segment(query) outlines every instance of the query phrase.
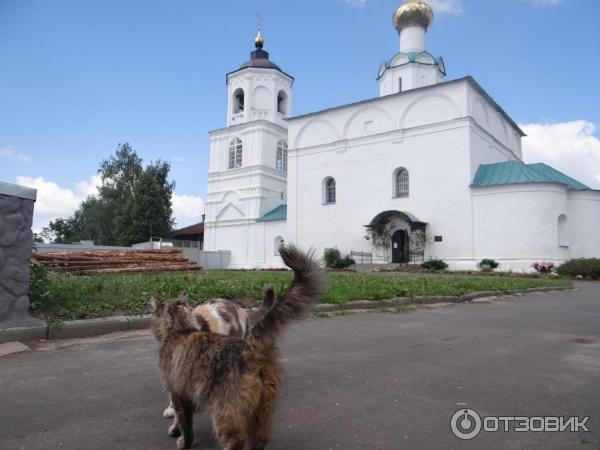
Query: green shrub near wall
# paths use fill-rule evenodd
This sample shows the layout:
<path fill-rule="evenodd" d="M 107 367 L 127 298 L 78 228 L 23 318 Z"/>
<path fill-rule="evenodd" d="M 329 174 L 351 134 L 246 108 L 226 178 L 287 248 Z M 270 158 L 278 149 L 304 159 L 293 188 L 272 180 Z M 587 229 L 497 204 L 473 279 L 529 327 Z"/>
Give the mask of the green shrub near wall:
<path fill-rule="evenodd" d="M 600 277 L 600 258 L 581 258 L 569 260 L 557 268 L 557 272 L 562 276 L 570 276 L 574 277 L 580 275 L 584 277 L 589 277 L 596 278 Z"/>
<path fill-rule="evenodd" d="M 448 265 L 445 261 L 437 259 L 431 259 L 421 264 L 421 268 L 425 270 L 432 271 L 440 271 L 448 269 Z"/>
<path fill-rule="evenodd" d="M 332 248 L 326 248 L 324 251 L 324 260 L 327 268 L 345 269 L 355 264 L 355 261 L 348 255 L 342 258 L 340 253 L 338 249 Z"/>

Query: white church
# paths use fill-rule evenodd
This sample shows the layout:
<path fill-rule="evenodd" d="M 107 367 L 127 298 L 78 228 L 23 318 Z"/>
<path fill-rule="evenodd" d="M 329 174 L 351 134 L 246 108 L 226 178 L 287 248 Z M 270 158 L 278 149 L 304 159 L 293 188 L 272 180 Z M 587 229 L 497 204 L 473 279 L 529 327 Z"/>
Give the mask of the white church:
<path fill-rule="evenodd" d="M 378 77 L 380 96 L 374 98 L 300 116 L 291 116 L 293 77 L 269 60 L 260 30 L 250 60 L 227 76 L 227 127 L 210 132 L 211 138 L 205 225 L 205 251 L 231 251 L 229 268 L 270 268 L 282 266 L 277 249 L 284 242 L 295 243 L 304 248 L 313 247 L 320 256 L 325 248 L 335 247 L 343 254 L 354 252 L 370 253 L 373 263 L 416 263 L 435 258 L 445 260 L 452 269 L 473 269 L 483 257 L 499 261 L 503 270 L 530 271 L 533 261 L 561 262 L 574 257 L 600 257 L 600 193 L 545 164 L 524 164 L 521 143 L 525 133 L 471 76 L 446 82 L 444 61 L 426 50 L 425 37 L 434 16 L 429 5 L 419 0 L 407 0 L 394 12 L 393 23 L 400 35 L 400 51 L 381 64 Z"/>

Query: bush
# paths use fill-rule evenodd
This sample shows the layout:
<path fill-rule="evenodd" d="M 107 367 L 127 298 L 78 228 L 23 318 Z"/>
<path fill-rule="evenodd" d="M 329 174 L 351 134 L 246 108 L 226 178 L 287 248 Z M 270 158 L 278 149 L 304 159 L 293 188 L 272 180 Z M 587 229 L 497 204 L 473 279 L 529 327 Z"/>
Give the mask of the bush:
<path fill-rule="evenodd" d="M 355 261 L 348 255 L 342 258 L 340 253 L 338 249 L 332 248 L 327 248 L 324 252 L 324 260 L 327 268 L 345 269 L 355 264 Z"/>
<path fill-rule="evenodd" d="M 532 267 L 538 272 L 544 274 L 550 274 L 554 268 L 554 263 L 550 262 L 536 262 L 532 264 Z"/>
<path fill-rule="evenodd" d="M 444 270 L 448 268 L 448 264 L 442 260 L 436 259 L 431 259 L 421 264 L 421 268 L 425 270 L 435 271 L 439 271 Z"/>
<path fill-rule="evenodd" d="M 43 265 L 35 262 L 32 262 L 30 266 L 30 283 L 28 295 L 30 302 L 30 309 L 34 310 L 44 303 L 45 300 L 49 298 L 50 292 L 50 285 L 47 268 Z"/>
<path fill-rule="evenodd" d="M 600 277 L 600 258 L 581 258 L 569 260 L 557 268 L 557 272 L 563 276 L 572 276 L 574 277 L 580 275 L 584 277 L 590 277 L 595 278 Z"/>
<path fill-rule="evenodd" d="M 326 248 L 324 251 L 324 259 L 326 266 L 326 267 L 331 268 L 335 267 L 335 264 L 341 259 L 341 255 L 338 249 L 332 248 Z"/>
<path fill-rule="evenodd" d="M 488 272 L 492 271 L 496 269 L 500 266 L 500 263 L 492 259 L 484 259 L 479 262 L 478 266 L 482 272 Z"/>

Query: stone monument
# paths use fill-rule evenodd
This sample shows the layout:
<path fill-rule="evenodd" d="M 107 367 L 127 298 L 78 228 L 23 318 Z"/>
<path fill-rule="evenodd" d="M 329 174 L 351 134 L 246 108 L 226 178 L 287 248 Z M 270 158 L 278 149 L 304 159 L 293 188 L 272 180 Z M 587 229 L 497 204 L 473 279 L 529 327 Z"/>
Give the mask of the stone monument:
<path fill-rule="evenodd" d="M 20 327 L 40 324 L 40 321 L 30 316 L 28 310 L 29 305 L 28 294 L 30 272 L 29 267 L 32 251 L 32 243 L 33 235 L 31 229 L 37 190 L 0 181 L 0 328 Z"/>

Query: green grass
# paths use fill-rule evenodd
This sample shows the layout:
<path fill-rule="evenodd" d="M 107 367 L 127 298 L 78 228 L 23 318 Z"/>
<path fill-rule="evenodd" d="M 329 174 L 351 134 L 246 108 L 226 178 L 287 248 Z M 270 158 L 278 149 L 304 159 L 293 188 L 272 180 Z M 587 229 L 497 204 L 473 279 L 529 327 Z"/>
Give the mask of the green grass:
<path fill-rule="evenodd" d="M 185 289 L 193 304 L 214 298 L 227 298 L 231 299 L 250 298 L 256 302 L 260 300 L 265 284 L 274 284 L 280 293 L 291 283 L 292 275 L 286 272 L 211 271 L 206 273 L 150 274 L 118 274 L 87 276 L 78 276 L 50 274 L 40 297 L 31 299 L 46 319 L 53 321 L 69 320 L 127 314 L 132 315 L 145 314 L 150 296 L 162 299 L 174 298 Z M 328 290 L 323 300 L 324 303 L 339 304 L 354 300 L 378 300 L 406 296 L 447 295 L 459 295 L 479 291 L 510 290 L 537 287 L 548 287 L 569 286 L 571 281 L 503 277 L 473 276 L 430 276 L 392 275 L 384 276 L 373 274 L 362 275 L 327 273 Z"/>

